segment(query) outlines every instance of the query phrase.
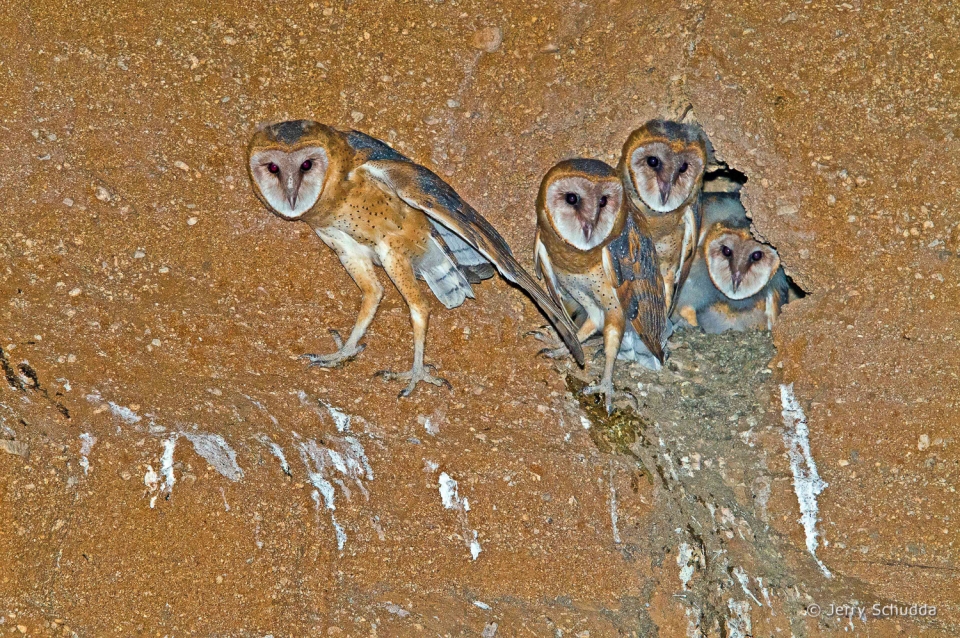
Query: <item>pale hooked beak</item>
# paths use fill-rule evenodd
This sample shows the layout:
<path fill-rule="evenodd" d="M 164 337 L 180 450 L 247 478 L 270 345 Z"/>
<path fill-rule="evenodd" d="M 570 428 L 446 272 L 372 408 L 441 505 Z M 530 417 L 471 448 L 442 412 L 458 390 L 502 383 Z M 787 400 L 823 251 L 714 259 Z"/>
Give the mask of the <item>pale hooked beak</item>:
<path fill-rule="evenodd" d="M 666 205 L 668 199 L 671 191 L 672 186 L 672 182 L 662 182 L 658 181 L 660 195 L 661 205 Z"/>
<path fill-rule="evenodd" d="M 583 230 L 585 239 L 589 240 L 595 228 L 595 222 L 587 222 L 582 225 Z"/>
<path fill-rule="evenodd" d="M 737 292 L 741 284 L 742 284 L 743 276 L 739 271 L 732 273 L 732 283 L 733 291 Z"/>
<path fill-rule="evenodd" d="M 285 194 L 291 210 L 295 210 L 298 197 L 300 182 L 299 175 L 295 176 L 290 174 L 287 179 L 285 187 Z"/>

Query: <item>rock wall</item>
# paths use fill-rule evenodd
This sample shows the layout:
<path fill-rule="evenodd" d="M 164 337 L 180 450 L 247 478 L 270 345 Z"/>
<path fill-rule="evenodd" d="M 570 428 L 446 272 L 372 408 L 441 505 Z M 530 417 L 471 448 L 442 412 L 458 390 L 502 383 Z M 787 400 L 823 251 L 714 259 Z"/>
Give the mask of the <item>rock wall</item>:
<path fill-rule="evenodd" d="M 472 2 L 204 3 L 39 2 L 0 12 L 0 145 L 8 160 L 0 164 L 0 343 L 5 381 L 0 381 L 0 629 L 97 635 L 662 635 L 814 635 L 853 628 L 874 635 L 957 635 L 957 425 L 960 414 L 958 150 L 958 8 L 947 4 L 780 2 Z M 543 322 L 524 296 L 501 281 L 483 283 L 474 302 L 432 316 L 426 352 L 455 389 L 420 388 L 411 400 L 394 400 L 399 388 L 371 377 L 380 368 L 406 369 L 412 354 L 407 308 L 390 289 L 358 360 L 337 371 L 306 370 L 297 355 L 333 349 L 327 329 L 348 329 L 356 314 L 358 291 L 334 257 L 305 227 L 275 219 L 253 198 L 243 165 L 245 143 L 259 122 L 304 116 L 369 132 L 436 170 L 495 225 L 529 265 L 540 176 L 559 159 L 581 155 L 615 161 L 628 132 L 652 116 L 677 116 L 690 104 L 724 162 L 748 175 L 743 197 L 759 235 L 774 244 L 807 297 L 788 306 L 773 335 L 777 353 L 765 368 L 762 342 L 682 337 L 673 370 L 620 375 L 650 389 L 626 447 L 599 445 L 596 429 L 616 428 L 592 419 L 526 333 Z M 790 408 L 807 418 L 810 454 L 826 487 L 816 496 L 816 556 L 833 576 L 828 580 L 811 555 L 785 436 L 798 430 Z M 683 409 L 690 392 L 731 395 L 710 417 L 720 424 L 742 386 L 747 407 L 727 415 L 733 431 L 702 449 L 694 425 L 660 410 L 659 392 Z M 856 602 L 936 604 L 936 618 L 816 618 L 807 608 Z M 790 386 L 797 403 L 784 406 L 780 386 Z M 706 464 L 706 455 L 729 453 L 731 462 Z M 747 366 L 706 365 L 696 355 Z"/>

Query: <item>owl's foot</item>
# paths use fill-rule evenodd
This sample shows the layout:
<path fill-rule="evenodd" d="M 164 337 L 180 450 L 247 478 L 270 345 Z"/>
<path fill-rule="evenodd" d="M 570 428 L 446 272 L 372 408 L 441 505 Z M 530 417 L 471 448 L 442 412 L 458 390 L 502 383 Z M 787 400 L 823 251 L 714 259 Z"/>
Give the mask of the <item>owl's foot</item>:
<path fill-rule="evenodd" d="M 358 344 L 356 345 L 348 343 L 345 345 L 340 335 L 336 330 L 330 329 L 329 331 L 337 346 L 338 350 L 330 355 L 308 354 L 304 354 L 299 358 L 308 360 L 308 367 L 313 367 L 336 368 L 353 359 L 365 349 L 365 344 Z"/>
<path fill-rule="evenodd" d="M 571 355 L 566 345 L 555 336 L 555 333 L 546 327 L 527 332 L 524 336 L 532 336 L 548 346 L 540 350 L 538 354 L 547 357 L 554 359 L 560 359 Z"/>
<path fill-rule="evenodd" d="M 453 389 L 451 385 L 447 380 L 434 375 L 430 372 L 436 372 L 436 367 L 426 364 L 421 366 L 418 371 L 417 366 L 407 372 L 379 371 L 375 375 L 387 380 L 409 380 L 408 386 L 398 394 L 398 398 L 405 398 L 410 396 L 416 388 L 417 383 L 423 381 L 438 386 L 445 386 L 449 389 Z"/>
<path fill-rule="evenodd" d="M 608 415 L 612 413 L 613 405 L 613 400 L 626 400 L 632 405 L 634 409 L 638 409 L 638 404 L 636 399 L 633 394 L 625 391 L 616 391 L 611 380 L 602 380 L 597 384 L 584 387 L 582 391 L 584 395 L 588 396 L 601 393 L 604 393 L 604 404 Z"/>

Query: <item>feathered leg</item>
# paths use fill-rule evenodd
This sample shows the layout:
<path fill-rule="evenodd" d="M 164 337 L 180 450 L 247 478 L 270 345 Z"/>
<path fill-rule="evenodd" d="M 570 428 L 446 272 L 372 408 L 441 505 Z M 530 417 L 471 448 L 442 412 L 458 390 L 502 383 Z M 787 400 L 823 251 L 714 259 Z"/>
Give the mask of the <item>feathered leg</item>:
<path fill-rule="evenodd" d="M 383 295 L 383 288 L 376 276 L 372 260 L 365 255 L 337 250 L 340 261 L 362 292 L 362 299 L 356 323 L 345 344 L 336 330 L 330 330 L 338 348 L 336 352 L 328 355 L 306 354 L 301 356 L 309 361 L 308 366 L 329 367 L 336 367 L 354 358 L 364 350 L 365 345 L 359 345 L 359 341 L 364 335 L 375 315 Z"/>
<path fill-rule="evenodd" d="M 599 384 L 588 386 L 582 390 L 585 395 L 603 393 L 606 411 L 609 415 L 612 411 L 612 403 L 614 399 L 625 398 L 635 402 L 635 398 L 629 393 L 616 391 L 612 382 L 613 371 L 625 327 L 625 320 L 622 310 L 618 307 L 607 312 L 605 317 L 603 330 L 605 362 L 604 371 Z"/>
<path fill-rule="evenodd" d="M 398 379 L 409 380 L 409 384 L 398 396 L 409 397 L 415 389 L 418 382 L 423 381 L 439 386 L 444 385 L 451 387 L 445 379 L 432 375 L 429 371 L 435 371 L 435 367 L 424 364 L 424 349 L 429 317 L 429 305 L 423 298 L 420 292 L 412 264 L 406 257 L 393 251 L 386 250 L 380 257 L 386 272 L 408 304 L 414 336 L 414 360 L 412 369 L 408 372 L 379 371 L 377 375 L 390 380 Z"/>

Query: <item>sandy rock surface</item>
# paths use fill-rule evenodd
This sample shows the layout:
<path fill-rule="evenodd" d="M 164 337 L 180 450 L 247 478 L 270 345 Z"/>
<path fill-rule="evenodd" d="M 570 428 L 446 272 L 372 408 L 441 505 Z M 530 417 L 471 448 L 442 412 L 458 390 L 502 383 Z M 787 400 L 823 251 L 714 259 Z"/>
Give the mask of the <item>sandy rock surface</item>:
<path fill-rule="evenodd" d="M 948 3 L 844 2 L 379 2 L 357 0 L 342 3 L 34 2 L 0 13 L 0 145 L 7 159 L 0 167 L 0 633 L 36 635 L 413 636 L 673 636 L 958 635 L 958 423 L 960 419 L 960 257 L 957 8 Z M 530 265 L 539 177 L 560 158 L 591 155 L 615 164 L 627 133 L 652 116 L 679 116 L 690 103 L 725 163 L 750 178 L 742 194 L 758 234 L 773 244 L 807 297 L 788 306 L 773 335 L 677 335 L 668 366 L 658 374 L 622 365 L 616 381 L 635 393 L 640 407 L 606 417 L 575 391 L 600 371 L 537 357 L 541 344 L 524 335 L 544 322 L 525 296 L 499 279 L 477 286 L 477 299 L 449 312 L 435 302 L 426 353 L 454 390 L 425 386 L 405 401 L 374 372 L 409 367 L 413 347 L 406 306 L 391 287 L 357 360 L 336 371 L 306 369 L 299 354 L 334 350 L 328 329 L 348 330 L 360 295 L 336 259 L 304 226 L 275 219 L 254 199 L 244 168 L 244 145 L 260 122 L 305 117 L 366 131 L 437 171 L 499 228 L 523 263 Z M 873 604 L 936 605 L 937 616 L 873 618 Z M 810 605 L 865 605 L 867 619 L 813 616 Z"/>

